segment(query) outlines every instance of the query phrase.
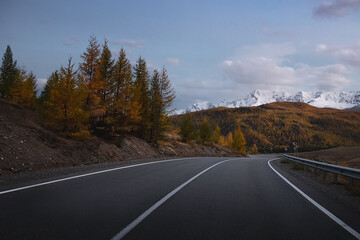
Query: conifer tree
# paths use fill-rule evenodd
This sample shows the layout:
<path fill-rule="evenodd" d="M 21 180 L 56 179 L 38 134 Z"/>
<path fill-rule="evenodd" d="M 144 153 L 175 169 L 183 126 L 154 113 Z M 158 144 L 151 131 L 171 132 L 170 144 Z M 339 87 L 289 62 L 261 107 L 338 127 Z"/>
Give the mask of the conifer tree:
<path fill-rule="evenodd" d="M 31 71 L 28 75 L 24 69 L 18 69 L 17 72 L 16 79 L 10 91 L 12 101 L 29 108 L 34 108 L 35 106 L 37 94 L 36 85 L 36 78 L 35 76 Z"/>
<path fill-rule="evenodd" d="M 83 85 L 85 87 L 84 92 L 85 90 L 87 96 L 84 105 L 85 110 L 90 114 L 90 124 L 92 129 L 94 129 L 97 122 L 99 118 L 103 113 L 103 112 L 100 106 L 101 102 L 101 98 L 99 94 L 99 90 L 101 87 L 98 80 L 100 76 L 98 69 L 99 65 L 100 57 L 100 46 L 97 41 L 96 37 L 92 35 L 89 40 L 89 44 L 85 52 L 80 56 L 83 60 L 79 67 L 81 74 Z"/>
<path fill-rule="evenodd" d="M 107 40 L 105 40 L 102 51 L 99 61 L 98 70 L 95 75 L 94 82 L 96 82 L 96 93 L 100 102 L 96 108 L 97 115 L 100 125 L 107 125 L 108 129 L 110 124 L 111 126 L 113 123 L 112 119 L 108 119 L 107 124 L 105 123 L 105 119 L 108 115 L 108 113 L 112 104 L 113 76 L 114 65 L 114 61 L 112 58 L 111 52 L 108 47 Z"/>
<path fill-rule="evenodd" d="M 80 132 L 87 133 L 88 114 L 83 110 L 83 102 L 86 96 L 80 88 L 78 79 L 76 73 L 78 72 L 74 70 L 74 64 L 71 63 L 72 59 L 70 58 L 66 67 L 61 67 L 59 75 L 59 81 L 55 89 L 53 89 L 54 93 L 54 103 L 58 111 L 54 117 L 58 125 L 60 125 L 63 132 L 67 132 L 71 133 Z"/>
<path fill-rule="evenodd" d="M 21 104 L 26 107 L 30 108 L 34 108 L 35 106 L 37 94 L 36 85 L 36 78 L 32 71 L 26 77 L 26 79 L 22 82 L 21 93 Z"/>
<path fill-rule="evenodd" d="M 132 81 L 133 76 L 130 62 L 126 56 L 125 50 L 121 49 L 118 59 L 114 67 L 113 82 L 113 103 L 111 107 L 111 115 L 115 122 L 115 128 L 117 128 L 121 131 L 125 131 L 129 132 L 135 129 L 139 123 L 140 119 L 139 113 L 140 109 L 140 105 L 135 99 L 135 87 Z"/>
<path fill-rule="evenodd" d="M 172 86 L 168 77 L 167 71 L 164 66 L 161 71 L 160 78 L 160 92 L 162 100 L 162 114 L 166 115 L 172 112 L 174 110 L 170 109 L 170 108 L 174 99 L 175 99 L 176 95 L 174 88 Z"/>
<path fill-rule="evenodd" d="M 180 124 L 180 135 L 182 139 L 182 141 L 187 142 L 188 142 L 194 139 L 195 135 L 195 133 L 194 126 L 191 119 L 190 114 L 186 114 L 182 120 Z"/>
<path fill-rule="evenodd" d="M 150 107 L 151 117 L 150 140 L 156 147 L 158 141 L 162 136 L 162 135 L 165 130 L 167 123 L 167 114 L 171 112 L 169 109 L 175 97 L 175 92 L 172 87 L 165 68 L 163 67 L 160 74 L 156 69 L 154 71 L 151 82 L 150 95 Z"/>
<path fill-rule="evenodd" d="M 41 104 L 45 102 L 45 101 L 49 101 L 51 98 L 51 91 L 57 87 L 54 87 L 58 84 L 59 80 L 59 75 L 58 71 L 56 71 L 52 73 L 48 79 L 40 95 L 39 100 L 39 101 Z"/>
<path fill-rule="evenodd" d="M 0 91 L 1 97 L 6 98 L 12 97 L 11 96 L 11 89 L 13 86 L 16 80 L 18 72 L 16 65 L 17 65 L 17 62 L 13 60 L 13 54 L 11 49 L 9 45 L 8 45 L 2 59 L 2 64 L 0 68 Z"/>
<path fill-rule="evenodd" d="M 84 79 L 85 83 L 88 84 L 93 81 L 93 80 L 98 66 L 100 54 L 100 46 L 97 41 L 96 36 L 92 35 L 89 40 L 89 44 L 85 52 L 80 57 L 84 60 L 83 61 L 80 65 L 80 70 Z"/>
<path fill-rule="evenodd" d="M 221 130 L 219 126 L 217 125 L 215 128 L 215 129 L 212 134 L 212 141 L 216 143 L 220 143 L 219 142 L 221 135 Z"/>
<path fill-rule="evenodd" d="M 233 143 L 233 136 L 232 132 L 230 132 L 226 135 L 225 140 L 225 142 L 227 147 L 231 148 Z"/>
<path fill-rule="evenodd" d="M 149 130 L 151 126 L 150 119 L 150 111 L 149 104 L 150 100 L 149 93 L 149 75 L 147 70 L 146 61 L 140 57 L 139 58 L 134 68 L 135 82 L 134 80 L 135 88 L 135 101 L 141 106 L 139 114 L 140 116 L 140 120 L 138 130 L 138 136 L 146 140 L 149 140 Z"/>
<path fill-rule="evenodd" d="M 16 77 L 14 82 L 10 90 L 10 92 L 11 100 L 18 104 L 21 104 L 22 102 L 22 92 L 23 84 L 26 78 L 27 78 L 27 74 L 25 69 L 17 69 Z"/>
<path fill-rule="evenodd" d="M 218 143 L 222 146 L 225 147 L 226 145 L 226 141 L 224 136 L 220 135 Z"/>
<path fill-rule="evenodd" d="M 151 80 L 150 89 L 150 124 L 151 122 L 150 131 L 150 141 L 156 146 L 160 135 L 161 129 L 161 120 L 163 108 L 164 103 L 162 98 L 160 86 L 160 76 L 158 71 L 156 70 L 155 69 Z"/>
<path fill-rule="evenodd" d="M 258 149 L 256 144 L 254 143 L 251 149 L 252 154 L 257 154 L 258 153 Z"/>
<path fill-rule="evenodd" d="M 57 124 L 57 118 L 60 114 L 60 105 L 61 107 L 59 92 L 59 86 L 60 78 L 59 73 L 60 72 L 56 71 L 51 74 L 46 83 L 42 92 L 41 93 L 39 100 L 41 106 L 41 110 L 42 114 L 44 117 L 47 124 L 54 127 L 55 124 Z"/>
<path fill-rule="evenodd" d="M 245 138 L 242 131 L 241 130 L 239 126 L 235 131 L 233 138 L 232 149 L 236 152 L 243 154 L 246 154 L 246 143 Z"/>
<path fill-rule="evenodd" d="M 204 143 L 209 143 L 211 140 L 211 136 L 212 134 L 210 126 L 207 119 L 205 118 L 204 118 L 199 130 L 199 135 L 201 143 L 206 144 Z"/>

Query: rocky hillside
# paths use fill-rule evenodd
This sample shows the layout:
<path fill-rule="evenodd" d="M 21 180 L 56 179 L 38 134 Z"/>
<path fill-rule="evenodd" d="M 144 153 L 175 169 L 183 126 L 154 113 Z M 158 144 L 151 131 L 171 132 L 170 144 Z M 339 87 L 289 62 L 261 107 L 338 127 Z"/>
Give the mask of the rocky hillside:
<path fill-rule="evenodd" d="M 133 159 L 168 157 L 212 156 L 229 156 L 234 154 L 226 149 L 216 145 L 206 147 L 198 145 L 190 145 L 179 142 L 176 138 L 172 137 L 167 139 L 161 143 L 159 148 L 154 148 L 142 140 L 129 135 L 124 136 L 122 140 L 106 140 L 91 136 L 90 139 L 79 141 L 61 137 L 50 131 L 44 128 L 38 114 L 34 111 L 21 107 L 21 106 L 0 101 L 0 175 L 12 174 L 22 172 L 82 165 L 87 165 L 107 162 L 122 161 Z"/>
<path fill-rule="evenodd" d="M 260 152 L 284 152 L 285 147 L 292 152 L 292 143 L 297 142 L 300 147 L 299 151 L 309 151 L 344 146 L 351 146 L 360 145 L 360 111 L 341 110 L 325 108 L 317 108 L 304 103 L 284 102 L 279 102 L 262 105 L 257 107 L 223 108 L 219 108 L 190 113 L 190 115 L 197 129 L 205 117 L 214 129 L 216 125 L 220 126 L 222 135 L 226 135 L 229 131 L 233 132 L 239 125 L 244 133 L 248 148 L 256 144 Z M 171 116 L 171 121 L 175 126 L 179 126 L 184 115 Z"/>

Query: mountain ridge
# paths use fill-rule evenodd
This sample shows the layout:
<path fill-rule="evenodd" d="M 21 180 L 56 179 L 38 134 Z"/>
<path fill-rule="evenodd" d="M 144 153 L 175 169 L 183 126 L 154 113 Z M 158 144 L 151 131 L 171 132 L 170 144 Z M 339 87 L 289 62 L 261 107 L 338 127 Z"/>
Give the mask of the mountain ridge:
<path fill-rule="evenodd" d="M 224 99 L 216 103 L 213 103 L 209 101 L 204 101 L 196 102 L 185 109 L 175 110 L 174 115 L 184 114 L 189 112 L 193 112 L 215 108 L 221 107 L 232 108 L 258 106 L 274 102 L 303 102 L 315 107 L 322 108 L 347 109 L 354 108 L 360 106 L 360 91 L 350 91 L 346 92 L 342 91 L 324 91 L 312 92 L 300 91 L 294 94 L 283 91 L 255 90 L 248 94 L 245 98 L 236 100 L 228 100 Z"/>

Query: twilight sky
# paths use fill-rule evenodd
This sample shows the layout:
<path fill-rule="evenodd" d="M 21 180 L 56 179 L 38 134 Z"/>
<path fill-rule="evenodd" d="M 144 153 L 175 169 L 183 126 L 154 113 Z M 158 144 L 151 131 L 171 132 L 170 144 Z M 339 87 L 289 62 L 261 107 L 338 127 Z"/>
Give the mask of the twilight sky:
<path fill-rule="evenodd" d="M 101 44 L 107 38 L 114 57 L 117 57 L 121 47 L 125 48 L 130 59 L 134 63 L 139 56 L 145 58 L 151 70 L 165 65 L 177 93 L 177 97 L 174 104 L 175 108 L 184 108 L 196 101 L 206 100 L 217 101 L 225 98 L 230 100 L 243 97 L 254 89 L 297 91 L 302 90 L 312 91 L 323 90 L 360 90 L 360 0 L 254 0 L 250 1 L 232 0 L 125 0 L 111 1 L 89 0 L 0 0 L 0 53 L 2 57 L 7 45 L 11 45 L 17 63 L 36 74 L 40 88 L 52 72 L 66 64 L 67 59 L 71 56 L 76 64 L 80 63 L 80 54 L 85 50 L 90 35 L 95 35 Z"/>

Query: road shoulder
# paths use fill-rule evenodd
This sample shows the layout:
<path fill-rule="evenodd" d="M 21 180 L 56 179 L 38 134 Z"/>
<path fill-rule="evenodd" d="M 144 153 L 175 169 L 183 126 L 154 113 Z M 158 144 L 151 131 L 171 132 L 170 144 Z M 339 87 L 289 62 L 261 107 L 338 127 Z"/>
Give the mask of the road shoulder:
<path fill-rule="evenodd" d="M 335 215 L 354 229 L 360 233 L 360 197 L 354 196 L 350 196 L 345 190 L 343 186 L 319 181 L 310 173 L 303 171 L 293 170 L 290 164 L 282 164 L 280 159 L 271 162 L 271 165 L 282 175 L 292 183 L 317 202 Z"/>

